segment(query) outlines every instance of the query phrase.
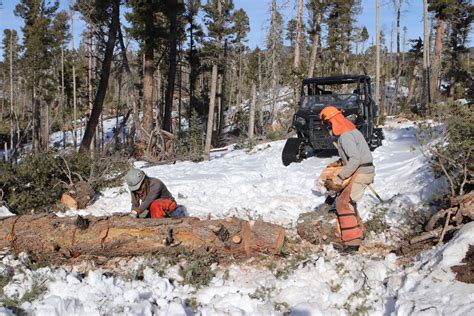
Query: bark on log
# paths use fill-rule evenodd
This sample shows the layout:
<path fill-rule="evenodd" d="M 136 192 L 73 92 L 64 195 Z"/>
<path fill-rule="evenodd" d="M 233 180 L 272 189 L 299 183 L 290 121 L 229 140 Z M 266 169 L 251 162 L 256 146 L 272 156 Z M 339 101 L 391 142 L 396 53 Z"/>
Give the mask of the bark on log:
<path fill-rule="evenodd" d="M 162 219 L 135 219 L 128 216 L 96 217 L 58 217 L 54 215 L 25 215 L 0 220 L 0 249 L 7 247 L 12 249 L 17 253 L 26 251 L 36 260 L 42 262 L 60 260 L 67 260 L 85 255 L 110 257 L 142 255 L 158 251 L 167 246 L 179 245 L 192 248 L 209 247 L 218 252 L 238 256 L 251 256 L 258 253 L 279 254 L 284 242 L 285 230 L 280 226 L 260 221 L 255 222 L 252 226 L 248 221 L 235 218 L 223 220 L 202 220 L 190 217 L 175 219 L 168 218 Z M 235 242 L 239 237 L 241 242 Z"/>

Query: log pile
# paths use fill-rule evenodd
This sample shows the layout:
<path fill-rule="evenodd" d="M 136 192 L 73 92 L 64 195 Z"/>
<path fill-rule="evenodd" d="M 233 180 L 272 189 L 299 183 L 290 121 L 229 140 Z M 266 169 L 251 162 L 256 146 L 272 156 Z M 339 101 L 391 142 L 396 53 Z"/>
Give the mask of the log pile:
<path fill-rule="evenodd" d="M 410 240 L 410 243 L 413 244 L 434 238 L 439 238 L 439 243 L 442 242 L 446 233 L 451 231 L 458 230 L 465 222 L 474 220 L 474 191 L 461 196 L 453 197 L 450 200 L 450 208 L 442 209 L 432 215 L 425 227 L 425 232 L 420 235 L 415 237 Z"/>
<path fill-rule="evenodd" d="M 223 220 L 202 220 L 190 217 L 175 219 L 170 218 L 160 219 L 135 219 L 125 215 L 106 217 L 58 217 L 54 215 L 25 215 L 0 220 L 0 249 L 11 248 L 15 253 L 28 252 L 36 261 L 43 262 L 65 261 L 83 256 L 117 257 L 124 256 L 134 256 L 157 252 L 165 247 L 182 246 L 195 249 L 203 247 L 210 248 L 220 253 L 238 256 L 251 256 L 262 253 L 267 254 L 279 254 L 283 245 L 286 231 L 280 226 L 261 221 L 251 222 L 235 218 L 230 218 Z"/>

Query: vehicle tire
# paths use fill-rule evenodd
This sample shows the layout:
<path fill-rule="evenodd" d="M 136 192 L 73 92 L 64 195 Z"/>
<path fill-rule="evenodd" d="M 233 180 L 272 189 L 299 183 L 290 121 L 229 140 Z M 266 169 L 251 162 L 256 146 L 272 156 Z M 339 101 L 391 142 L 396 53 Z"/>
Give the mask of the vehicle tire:
<path fill-rule="evenodd" d="M 298 162 L 302 161 L 301 152 L 301 146 L 303 142 L 303 140 L 299 138 L 290 138 L 286 141 L 282 154 L 282 161 L 284 166 L 288 166 L 290 164 L 294 162 Z"/>

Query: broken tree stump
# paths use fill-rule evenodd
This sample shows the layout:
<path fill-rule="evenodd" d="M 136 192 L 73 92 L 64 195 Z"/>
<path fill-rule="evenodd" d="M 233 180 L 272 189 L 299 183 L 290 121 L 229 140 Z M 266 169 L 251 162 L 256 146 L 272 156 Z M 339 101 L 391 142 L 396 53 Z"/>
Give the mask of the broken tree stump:
<path fill-rule="evenodd" d="M 201 220 L 193 217 L 156 219 L 135 219 L 125 215 L 106 217 L 58 217 L 54 215 L 24 215 L 0 220 L 0 249 L 8 247 L 17 253 L 22 252 L 27 252 L 37 261 L 67 260 L 85 255 L 110 257 L 135 256 L 154 252 L 168 246 L 179 245 L 190 248 L 209 247 L 220 253 L 238 256 L 251 256 L 258 253 L 273 254 L 279 254 L 283 245 L 285 234 L 285 230 L 281 226 L 260 221 L 251 224 L 247 221 L 236 218 L 221 220 Z"/>

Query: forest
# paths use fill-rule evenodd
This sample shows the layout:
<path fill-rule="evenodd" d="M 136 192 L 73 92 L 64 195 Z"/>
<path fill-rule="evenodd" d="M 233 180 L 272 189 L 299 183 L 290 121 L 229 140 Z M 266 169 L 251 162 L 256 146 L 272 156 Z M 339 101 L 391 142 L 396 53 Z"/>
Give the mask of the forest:
<path fill-rule="evenodd" d="M 30 150 L 37 152 L 49 150 L 49 134 L 62 131 L 64 137 L 53 145 L 57 148 L 78 147 L 81 152 L 105 154 L 113 149 L 154 162 L 181 159 L 209 159 L 209 151 L 236 141 L 285 138 L 292 116 L 279 110 L 279 102 L 286 101 L 289 109 L 297 109 L 301 80 L 305 78 L 350 74 L 365 74 L 374 78 L 373 96 L 380 108 L 381 117 L 405 112 L 425 115 L 433 104 L 441 101 L 472 98 L 473 89 L 471 53 L 466 45 L 472 20 L 472 6 L 468 0 L 427 1 L 424 38 L 406 38 L 407 29 L 400 24 L 406 0 L 393 0 L 387 3 L 397 14 L 390 33 L 378 30 L 378 36 L 370 41 L 367 28 L 354 26 L 356 15 L 363 9 L 361 1 L 320 0 L 296 1 L 297 14 L 284 25 L 280 2 L 269 0 L 265 42 L 251 49 L 246 43 L 250 27 L 248 15 L 243 9 L 236 9 L 232 0 L 218 1 L 93 1 L 83 0 L 69 2 L 69 10 L 59 10 L 59 2 L 23 0 L 16 5 L 14 14 L 23 20 L 22 37 L 17 31 L 5 28 L 2 42 L 0 132 L 4 160 L 13 162 Z M 103 121 L 115 117 L 116 125 L 112 140 L 104 133 Z M 87 25 L 80 35 L 72 22 L 79 17 Z M 76 36 L 81 38 L 79 46 L 74 46 Z M 32 144 L 31 149 L 24 146 L 28 141 Z"/>

